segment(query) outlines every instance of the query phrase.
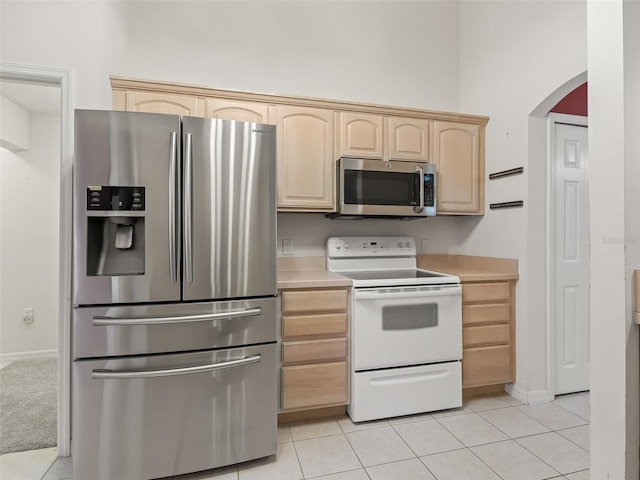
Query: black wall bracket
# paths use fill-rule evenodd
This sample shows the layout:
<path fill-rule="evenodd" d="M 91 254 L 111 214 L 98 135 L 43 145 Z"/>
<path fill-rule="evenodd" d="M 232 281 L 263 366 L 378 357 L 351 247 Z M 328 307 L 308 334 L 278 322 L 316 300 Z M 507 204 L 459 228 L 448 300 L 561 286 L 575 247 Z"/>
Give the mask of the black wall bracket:
<path fill-rule="evenodd" d="M 522 207 L 524 203 L 521 199 L 520 201 L 513 201 L 507 202 L 493 203 L 489 205 L 490 209 L 498 209 L 507 208 L 518 207 Z"/>
<path fill-rule="evenodd" d="M 499 178 L 501 178 L 513 175 L 523 173 L 524 168 L 522 167 L 518 167 L 512 169 L 496 172 L 489 175 L 489 179 L 491 180 Z"/>

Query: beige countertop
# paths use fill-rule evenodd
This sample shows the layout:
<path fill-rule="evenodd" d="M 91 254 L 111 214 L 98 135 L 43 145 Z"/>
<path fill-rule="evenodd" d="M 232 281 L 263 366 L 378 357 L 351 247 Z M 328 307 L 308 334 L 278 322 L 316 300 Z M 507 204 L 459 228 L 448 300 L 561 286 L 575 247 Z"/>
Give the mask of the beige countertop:
<path fill-rule="evenodd" d="M 451 274 L 460 277 L 462 282 L 482 281 L 515 280 L 519 280 L 517 260 L 513 259 L 459 255 L 419 255 L 417 258 L 417 264 L 419 268 Z"/>
<path fill-rule="evenodd" d="M 342 287 L 351 287 L 352 283 L 351 279 L 336 273 L 325 270 L 325 261 L 324 257 L 278 257 L 278 289 L 297 288 L 319 288 Z"/>
<path fill-rule="evenodd" d="M 421 255 L 417 257 L 418 267 L 459 276 L 462 282 L 481 281 L 514 280 L 520 279 L 517 270 L 517 260 L 487 257 L 482 257 L 458 255 Z M 295 288 L 315 288 L 348 287 L 352 285 L 351 279 L 325 269 L 325 257 L 278 257 L 278 289 Z"/>

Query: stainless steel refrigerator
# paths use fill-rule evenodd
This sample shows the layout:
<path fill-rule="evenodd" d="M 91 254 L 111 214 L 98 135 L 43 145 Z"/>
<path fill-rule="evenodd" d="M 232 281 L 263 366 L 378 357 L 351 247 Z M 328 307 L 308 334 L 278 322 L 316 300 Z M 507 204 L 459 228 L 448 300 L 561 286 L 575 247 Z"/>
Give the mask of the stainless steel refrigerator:
<path fill-rule="evenodd" d="M 73 291 L 72 446 L 74 480 L 142 480 L 205 470 L 277 453 L 276 282 L 275 126 L 161 114 L 75 110 Z"/>

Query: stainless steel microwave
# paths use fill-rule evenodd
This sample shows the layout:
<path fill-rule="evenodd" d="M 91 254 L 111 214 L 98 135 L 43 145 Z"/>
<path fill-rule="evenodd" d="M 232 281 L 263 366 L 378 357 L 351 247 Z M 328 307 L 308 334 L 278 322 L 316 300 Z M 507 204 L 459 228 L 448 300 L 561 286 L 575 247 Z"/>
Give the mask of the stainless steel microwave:
<path fill-rule="evenodd" d="M 346 217 L 374 217 L 417 218 L 436 215 L 436 169 L 434 164 L 399 161 L 384 161 L 380 160 L 342 157 L 337 161 L 337 213 L 328 215 L 333 218 Z"/>

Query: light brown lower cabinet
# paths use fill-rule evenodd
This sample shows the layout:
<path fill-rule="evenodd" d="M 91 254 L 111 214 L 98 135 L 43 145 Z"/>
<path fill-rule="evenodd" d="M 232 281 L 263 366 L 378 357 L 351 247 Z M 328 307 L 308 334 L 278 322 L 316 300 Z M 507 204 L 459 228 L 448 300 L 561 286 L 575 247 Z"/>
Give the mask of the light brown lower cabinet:
<path fill-rule="evenodd" d="M 515 382 L 515 280 L 511 281 L 479 282 L 463 282 L 463 359 L 462 366 L 463 388 L 480 387 Z"/>
<path fill-rule="evenodd" d="M 345 405 L 349 402 L 348 369 L 348 312 L 349 288 L 328 288 L 326 289 L 292 289 L 282 290 L 280 294 L 282 319 L 281 368 L 280 406 L 282 412 L 316 409 Z"/>
<path fill-rule="evenodd" d="M 472 348 L 464 348 L 463 357 L 463 387 L 473 387 L 490 385 L 510 382 L 514 380 L 511 375 L 512 368 L 511 351 L 511 345 L 504 345 L 500 346 L 491 346 Z"/>
<path fill-rule="evenodd" d="M 282 409 L 297 409 L 307 407 L 321 407 L 329 405 L 346 404 L 348 400 L 348 388 L 347 383 L 348 373 L 346 361 L 329 363 L 282 367 Z"/>

